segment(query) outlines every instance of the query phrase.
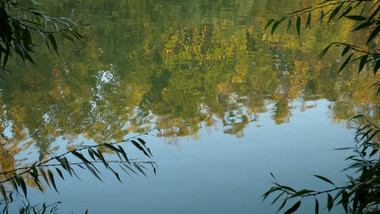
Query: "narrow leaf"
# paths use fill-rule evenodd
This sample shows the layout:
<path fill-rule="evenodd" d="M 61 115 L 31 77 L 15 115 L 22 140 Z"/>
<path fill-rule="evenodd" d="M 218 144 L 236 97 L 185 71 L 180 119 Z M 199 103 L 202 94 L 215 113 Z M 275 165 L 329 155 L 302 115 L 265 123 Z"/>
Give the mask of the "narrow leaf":
<path fill-rule="evenodd" d="M 319 203 L 317 199 L 315 199 L 315 214 L 318 214 L 319 212 Z"/>
<path fill-rule="evenodd" d="M 296 203 L 283 214 L 289 214 L 294 212 L 300 207 L 301 203 L 301 201 L 299 201 Z"/>
<path fill-rule="evenodd" d="M 299 15 L 297 18 L 296 24 L 296 28 L 298 36 L 299 38 L 300 36 L 300 30 L 301 22 L 301 18 Z"/>
<path fill-rule="evenodd" d="M 373 39 L 376 37 L 380 30 L 380 25 L 376 27 L 372 32 L 368 38 L 367 43 L 367 44 Z"/>
<path fill-rule="evenodd" d="M 318 175 L 313 175 L 316 177 L 322 180 L 331 184 L 335 186 L 335 184 L 330 180 L 325 177 Z"/>
<path fill-rule="evenodd" d="M 265 30 L 276 20 L 272 18 L 272 19 L 269 20 L 266 25 L 264 29 Z"/>
<path fill-rule="evenodd" d="M 352 53 L 353 54 L 349 55 L 350 56 L 346 58 L 346 59 L 340 68 L 338 72 L 339 73 L 343 70 L 345 66 L 349 63 L 354 54 Z"/>
<path fill-rule="evenodd" d="M 49 168 L 48 170 L 48 173 L 49 179 L 53 186 L 57 193 L 58 192 L 59 194 L 59 192 L 56 186 L 53 173 L 52 172 Z"/>
<path fill-rule="evenodd" d="M 364 67 L 367 62 L 368 56 L 369 55 L 364 55 L 363 57 L 362 55 L 359 65 L 359 70 L 358 72 L 359 74 Z"/>
<path fill-rule="evenodd" d="M 291 19 L 289 17 L 287 25 L 287 31 L 288 33 L 291 26 Z"/>

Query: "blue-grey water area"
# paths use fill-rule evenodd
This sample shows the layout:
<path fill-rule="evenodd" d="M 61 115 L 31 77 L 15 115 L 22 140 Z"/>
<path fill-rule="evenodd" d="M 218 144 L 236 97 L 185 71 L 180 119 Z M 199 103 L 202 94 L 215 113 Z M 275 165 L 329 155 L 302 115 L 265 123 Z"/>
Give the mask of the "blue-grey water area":
<path fill-rule="evenodd" d="M 120 143 L 133 161 L 154 161 L 157 165 L 156 176 L 149 164 L 144 170 L 146 176 L 139 172 L 130 176 L 117 167 L 122 183 L 100 164 L 102 182 L 87 170 L 74 166 L 81 180 L 71 176 L 62 168 L 65 180 L 61 179 L 51 166 L 59 193 L 44 183 L 45 193 L 41 193 L 27 177 L 28 197 L 31 204 L 62 202 L 58 206 L 59 213 L 87 213 L 177 214 L 216 213 L 220 214 L 275 213 L 281 202 L 271 205 L 272 197 L 262 203 L 262 195 L 273 186 L 272 172 L 279 183 L 298 189 L 311 188 L 326 190 L 333 186 L 312 175 L 324 175 L 340 185 L 347 181 L 345 174 L 340 171 L 350 163 L 343 161 L 352 151 L 333 150 L 354 145 L 355 128 L 361 123 L 350 119 L 356 115 L 363 114 L 373 121 L 379 121 L 378 100 L 371 85 L 379 79 L 366 69 L 358 75 L 356 65 L 350 65 L 338 75 L 338 71 L 344 59 L 338 54 L 342 50 L 333 48 L 321 61 L 316 58 L 324 47 L 334 41 L 361 42 L 360 35 L 350 33 L 354 24 L 347 20 L 341 20 L 341 24 L 322 24 L 313 19 L 311 29 L 302 30 L 300 39 L 293 28 L 287 34 L 284 26 L 280 26 L 272 36 L 264 27 L 269 19 L 279 17 L 315 1 L 273 0 L 187 1 L 131 1 L 77 1 L 65 0 L 60 1 L 41 1 L 41 7 L 52 15 L 70 17 L 82 26 L 77 29 L 84 37 L 82 41 L 72 42 L 58 39 L 60 58 L 42 45 L 33 56 L 37 65 L 11 64 L 14 75 L 6 76 L 8 83 L 0 85 L 0 109 L 1 131 L 6 138 L 1 141 L 0 169 L 4 171 L 31 164 L 42 154 L 47 158 L 81 146 L 117 142 L 137 135 L 145 141 L 154 156 L 150 159 L 129 142 Z M 314 198 L 306 198 L 297 213 L 314 213 Z M 327 213 L 326 198 L 320 197 L 321 211 Z M 117 159 L 116 155 L 108 152 L 106 159 Z M 344 213 L 343 209 L 336 207 L 331 213 Z M 68 155 L 70 162 L 79 162 L 76 157 Z M 286 209 L 295 204 L 295 200 L 287 202 Z"/>

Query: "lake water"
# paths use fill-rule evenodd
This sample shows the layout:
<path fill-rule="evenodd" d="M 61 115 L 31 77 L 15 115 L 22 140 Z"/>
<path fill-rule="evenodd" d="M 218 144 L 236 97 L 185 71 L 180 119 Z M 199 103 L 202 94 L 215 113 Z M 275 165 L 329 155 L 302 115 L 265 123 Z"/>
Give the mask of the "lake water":
<path fill-rule="evenodd" d="M 59 194 L 48 188 L 46 194 L 30 188 L 29 197 L 32 203 L 61 201 L 59 213 L 84 213 L 87 208 L 92 213 L 275 213 L 279 205 L 271 206 L 269 201 L 261 202 L 262 196 L 272 185 L 271 171 L 281 183 L 298 188 L 330 188 L 327 184 L 315 178 L 314 173 L 326 176 L 339 183 L 345 181 L 345 175 L 339 171 L 349 164 L 343 160 L 351 152 L 332 149 L 354 145 L 354 129 L 348 129 L 359 125 L 349 119 L 358 114 L 364 114 L 374 121 L 379 121 L 378 98 L 370 86 L 380 79 L 369 72 L 357 73 L 357 66 L 351 65 L 341 73 L 337 72 L 343 61 L 339 48 L 333 49 L 321 60 L 317 60 L 318 53 L 327 45 L 335 41 L 361 43 L 360 35 L 351 34 L 353 23 L 343 19 L 340 25 L 321 25 L 314 19 L 311 29 L 303 31 L 300 39 L 292 28 L 288 34 L 281 26 L 273 36 L 263 29 L 267 21 L 307 5 L 307 1 L 274 0 L 186 1 L 64 1 L 41 1 L 42 7 L 52 15 L 72 17 L 76 22 L 86 26 L 78 29 L 84 37 L 82 42 L 59 41 L 59 58 L 43 47 L 34 55 L 36 65 L 11 65 L 14 75 L 6 76 L 8 83 L 0 85 L 0 130 L 7 137 L 1 143 L 0 169 L 4 171 L 24 166 L 38 160 L 39 153 L 45 154 L 45 158 L 62 153 L 77 146 L 119 141 L 140 134 L 154 155 L 153 159 L 148 159 L 129 143 L 122 144 L 130 157 L 155 161 L 158 166 L 157 175 L 149 168 L 146 176 L 129 176 L 121 172 L 123 183 L 118 182 L 113 174 L 102 170 L 104 184 L 87 171 L 78 169 L 78 174 L 82 181 L 65 174 L 65 181 L 56 176 Z M 315 204 L 306 200 L 298 213 L 312 213 Z M 343 213 L 339 208 L 334 213 Z"/>

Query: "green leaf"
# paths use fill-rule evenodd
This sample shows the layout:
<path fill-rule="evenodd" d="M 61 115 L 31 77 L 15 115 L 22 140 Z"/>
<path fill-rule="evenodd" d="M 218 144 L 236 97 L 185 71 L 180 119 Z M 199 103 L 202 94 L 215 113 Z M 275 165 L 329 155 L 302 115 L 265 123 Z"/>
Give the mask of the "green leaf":
<path fill-rule="evenodd" d="M 50 186 L 50 184 L 47 177 L 45 172 L 44 171 L 42 167 L 38 167 L 38 169 L 40 173 L 44 179 L 48 186 Z"/>
<path fill-rule="evenodd" d="M 373 39 L 376 37 L 380 30 L 380 25 L 378 25 L 372 32 L 368 38 L 367 43 L 367 44 Z"/>
<path fill-rule="evenodd" d="M 287 25 L 287 31 L 288 33 L 291 26 L 291 19 L 289 17 Z"/>
<path fill-rule="evenodd" d="M 334 9 L 331 14 L 329 18 L 328 22 L 332 21 L 333 19 L 338 13 L 343 5 L 343 3 L 341 4 Z"/>
<path fill-rule="evenodd" d="M 345 16 L 346 18 L 357 21 L 363 21 L 367 20 L 365 17 L 356 15 L 351 15 L 353 16 Z"/>
<path fill-rule="evenodd" d="M 14 190 L 18 193 L 18 187 L 15 181 L 15 177 L 11 178 L 10 177 L 10 182 Z"/>
<path fill-rule="evenodd" d="M 353 31 L 353 32 L 356 31 L 366 28 L 367 28 L 376 22 L 368 21 L 366 22 L 365 22 L 356 27 Z"/>
<path fill-rule="evenodd" d="M 352 6 L 349 6 L 349 8 L 348 6 L 346 10 L 345 8 L 345 11 L 339 16 L 338 20 L 345 16 L 352 10 Z"/>
<path fill-rule="evenodd" d="M 273 35 L 273 34 L 280 23 L 280 21 L 276 21 L 273 25 L 271 31 L 271 35 Z"/>
<path fill-rule="evenodd" d="M 7 202 L 8 201 L 6 192 L 3 184 L 0 183 L 0 190 L 4 200 Z"/>
<path fill-rule="evenodd" d="M 118 147 L 121 152 L 122 155 L 127 163 L 130 164 L 129 160 L 126 153 L 123 148 L 119 145 Z"/>
<path fill-rule="evenodd" d="M 72 154 L 82 160 L 84 163 L 91 164 L 83 155 L 75 151 L 71 151 Z"/>
<path fill-rule="evenodd" d="M 137 163 L 133 163 L 134 167 L 139 171 L 145 176 L 147 176 L 145 173 Z"/>
<path fill-rule="evenodd" d="M 380 67 L 380 59 L 378 59 L 375 65 L 373 70 L 374 74 L 376 74 Z"/>
<path fill-rule="evenodd" d="M 266 25 L 264 29 L 265 30 L 276 20 L 272 18 L 272 19 L 269 20 Z"/>
<path fill-rule="evenodd" d="M 334 205 L 334 202 L 332 197 L 329 193 L 328 196 L 327 204 L 328 210 L 329 211 L 330 211 Z"/>
<path fill-rule="evenodd" d="M 142 144 L 145 149 L 146 150 L 147 150 L 150 155 L 150 157 L 154 157 L 153 156 L 150 150 L 146 145 L 146 143 L 143 139 L 139 138 L 136 139 Z"/>
<path fill-rule="evenodd" d="M 358 72 L 359 74 L 364 67 L 367 62 L 368 56 L 369 55 L 364 55 L 363 57 L 362 55 L 359 65 L 359 70 Z"/>
<path fill-rule="evenodd" d="M 288 198 L 293 198 L 304 195 L 309 193 L 316 192 L 312 190 L 303 189 L 303 190 L 298 191 L 290 197 Z"/>
<path fill-rule="evenodd" d="M 317 199 L 315 197 L 315 214 L 318 214 L 319 212 L 319 203 Z"/>
<path fill-rule="evenodd" d="M 57 193 L 58 192 L 59 192 L 57 188 L 54 180 L 54 176 L 51 170 L 49 169 L 48 168 L 48 173 L 49 179 L 53 186 Z"/>
<path fill-rule="evenodd" d="M 300 36 L 300 30 L 301 22 L 301 18 L 299 15 L 297 18 L 296 24 L 296 28 L 298 36 L 299 38 Z"/>
<path fill-rule="evenodd" d="M 106 168 L 110 167 L 109 166 L 102 153 L 99 149 L 97 149 L 98 157 L 103 163 Z"/>
<path fill-rule="evenodd" d="M 137 148 L 143 152 L 146 156 L 150 158 L 149 154 L 147 153 L 141 145 L 134 140 L 131 140 L 132 144 Z"/>
<path fill-rule="evenodd" d="M 58 173 L 63 180 L 64 180 L 64 177 L 62 172 L 59 168 L 55 168 Z"/>
<path fill-rule="evenodd" d="M 27 189 L 24 179 L 19 175 L 17 175 L 17 182 L 23 191 L 25 197 L 27 197 Z"/>
<path fill-rule="evenodd" d="M 284 192 L 280 193 L 272 202 L 271 205 L 272 205 L 286 192 Z"/>
<path fill-rule="evenodd" d="M 287 210 L 284 214 L 289 214 L 294 212 L 300 207 L 301 203 L 301 201 L 299 201 L 295 203 L 292 207 Z"/>
<path fill-rule="evenodd" d="M 321 10 L 320 13 L 320 17 L 319 18 L 321 26 L 322 25 L 324 16 L 325 16 L 324 11 L 325 10 Z"/>
<path fill-rule="evenodd" d="M 121 151 L 112 145 L 108 143 L 104 143 L 103 145 L 107 148 L 117 153 L 120 153 Z"/>
<path fill-rule="evenodd" d="M 335 186 L 335 185 L 332 181 L 325 177 L 318 175 L 313 175 L 316 177 L 322 180 Z"/>
<path fill-rule="evenodd" d="M 58 52 L 58 48 L 55 38 L 53 34 L 48 34 L 48 38 L 54 49 L 57 55 L 59 56 Z"/>
<path fill-rule="evenodd" d="M 327 53 L 329 49 L 334 43 L 331 43 L 331 44 L 327 46 L 327 47 L 322 50 L 318 57 L 318 61 L 319 60 Z"/>
<path fill-rule="evenodd" d="M 286 205 L 287 201 L 287 200 L 286 198 L 278 209 L 277 212 L 278 212 Z"/>
<path fill-rule="evenodd" d="M 310 29 L 311 27 L 311 13 L 309 13 L 308 16 L 306 24 L 305 29 L 309 27 Z"/>
<path fill-rule="evenodd" d="M 339 73 L 343 70 L 345 66 L 349 63 L 354 54 L 352 52 L 352 54 L 348 56 L 340 68 L 338 72 Z"/>
<path fill-rule="evenodd" d="M 348 45 L 347 45 L 342 52 L 341 55 L 342 57 L 352 48 Z"/>
<path fill-rule="evenodd" d="M 347 214 L 348 209 L 349 199 L 349 194 L 345 191 L 342 192 L 342 197 L 341 202 L 343 207 Z"/>

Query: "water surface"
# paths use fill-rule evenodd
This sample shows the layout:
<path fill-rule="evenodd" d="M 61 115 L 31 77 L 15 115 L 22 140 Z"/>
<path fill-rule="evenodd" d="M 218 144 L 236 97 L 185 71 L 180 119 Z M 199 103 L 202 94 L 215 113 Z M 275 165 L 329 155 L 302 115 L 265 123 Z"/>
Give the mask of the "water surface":
<path fill-rule="evenodd" d="M 16 75 L 6 77 L 9 83 L 1 85 L 0 129 L 8 139 L 2 141 L 0 166 L 3 171 L 31 163 L 38 158 L 38 153 L 49 155 L 59 154 L 78 145 L 119 141 L 139 133 L 149 133 L 145 138 L 159 167 L 157 176 L 151 173 L 146 176 L 123 177 L 124 183 L 120 184 L 112 175 L 105 174 L 105 185 L 85 172 L 81 173 L 83 183 L 75 179 L 59 182 L 60 194 L 49 192 L 45 194 L 33 192 L 33 202 L 61 200 L 60 211 L 82 213 L 88 208 L 91 213 L 273 213 L 277 208 L 261 202 L 261 196 L 271 185 L 270 171 L 274 173 L 286 184 L 304 187 L 327 187 L 313 179 L 312 174 L 320 174 L 343 181 L 345 176 L 336 174 L 347 164 L 342 161 L 348 153 L 333 151 L 333 148 L 351 146 L 353 142 L 353 131 L 347 128 L 358 125 L 347 120 L 358 114 L 366 114 L 372 120 L 378 120 L 378 99 L 370 87 L 377 79 L 369 72 L 356 73 L 355 65 L 338 75 L 342 61 L 338 50 L 333 50 L 320 61 L 315 58 L 326 45 L 336 40 L 360 43 L 360 35 L 350 35 L 353 23 L 343 20 L 341 25 L 320 26 L 315 22 L 312 29 L 305 31 L 299 40 L 292 30 L 288 35 L 282 27 L 273 36 L 263 29 L 268 20 L 303 6 L 300 1 L 233 1 L 117 1 L 97 2 L 77 1 L 41 2 L 45 9 L 58 16 L 70 16 L 79 23 L 91 25 L 81 28 L 83 42 L 60 41 L 59 58 L 44 48 L 39 49 L 35 56 L 36 65 L 11 67 Z M 144 158 L 128 144 L 132 156 Z M 313 204 L 307 204 L 304 209 L 312 210 Z"/>

